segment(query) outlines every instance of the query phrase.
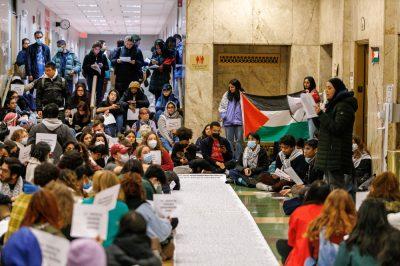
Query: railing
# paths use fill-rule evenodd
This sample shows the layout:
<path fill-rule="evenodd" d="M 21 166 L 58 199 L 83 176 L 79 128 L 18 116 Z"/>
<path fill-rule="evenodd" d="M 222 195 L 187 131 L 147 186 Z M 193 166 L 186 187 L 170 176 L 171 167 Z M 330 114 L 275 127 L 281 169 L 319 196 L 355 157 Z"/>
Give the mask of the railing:
<path fill-rule="evenodd" d="M 96 75 L 94 75 L 93 78 L 92 83 L 91 96 L 90 107 L 92 111 L 92 118 L 93 120 L 96 114 L 96 107 L 97 109 L 96 102 L 96 95 L 97 89 L 96 91 L 97 83 L 98 79 Z"/>

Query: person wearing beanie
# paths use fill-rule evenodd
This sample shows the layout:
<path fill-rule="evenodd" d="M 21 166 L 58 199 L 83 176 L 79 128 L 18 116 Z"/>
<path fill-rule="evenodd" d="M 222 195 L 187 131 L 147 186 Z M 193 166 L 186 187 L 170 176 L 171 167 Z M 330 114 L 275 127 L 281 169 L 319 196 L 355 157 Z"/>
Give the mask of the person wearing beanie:
<path fill-rule="evenodd" d="M 165 83 L 162 89 L 162 94 L 158 99 L 155 106 L 156 110 L 156 120 L 158 120 L 160 116 L 165 110 L 166 104 L 169 102 L 174 102 L 176 105 L 178 110 L 180 107 L 179 99 L 173 94 L 172 90 L 172 86 L 168 83 Z"/>
<path fill-rule="evenodd" d="M 69 251 L 68 256 L 67 266 L 79 266 L 83 265 L 88 266 L 107 266 L 106 262 L 107 260 L 104 248 L 93 239 L 77 239 L 73 241 L 72 240 Z"/>
<path fill-rule="evenodd" d="M 119 102 L 122 107 L 124 110 L 124 122 L 128 124 L 130 126 L 139 119 L 139 115 L 138 113 L 140 108 L 148 108 L 150 104 L 148 99 L 141 88 L 140 83 L 137 81 L 134 81 L 130 82 L 128 90 L 125 91 Z M 137 120 L 131 120 L 131 118 L 130 117 L 128 121 L 127 113 L 129 109 L 133 112 L 137 112 L 138 118 Z"/>
<path fill-rule="evenodd" d="M 318 117 L 313 120 L 319 130 L 319 142 L 315 165 L 316 169 L 321 169 L 324 173 L 324 178 L 332 188 L 342 188 L 348 190 L 355 198 L 355 192 L 352 180 L 353 180 L 352 173 L 354 168 L 352 158 L 352 140 L 353 128 L 355 120 L 355 113 L 358 108 L 357 100 L 354 96 L 354 93 L 348 91 L 343 81 L 338 78 L 331 78 L 326 84 L 326 92 L 328 103 L 325 110 L 321 110 L 319 106 L 314 107 Z"/>

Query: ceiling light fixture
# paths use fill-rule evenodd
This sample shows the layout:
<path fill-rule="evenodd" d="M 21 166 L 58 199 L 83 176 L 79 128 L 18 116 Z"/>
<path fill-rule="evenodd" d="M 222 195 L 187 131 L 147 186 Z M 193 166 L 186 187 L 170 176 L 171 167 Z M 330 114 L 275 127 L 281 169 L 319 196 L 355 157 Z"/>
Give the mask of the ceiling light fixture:
<path fill-rule="evenodd" d="M 98 10 L 83 10 L 84 13 L 100 13 L 100 11 Z"/>
<path fill-rule="evenodd" d="M 98 5 L 96 4 L 78 4 L 78 7 L 98 7 Z"/>
<path fill-rule="evenodd" d="M 123 13 L 135 13 L 140 14 L 140 11 L 136 10 L 122 10 Z"/>
<path fill-rule="evenodd" d="M 124 4 L 120 5 L 121 7 L 134 8 L 141 8 L 141 5 L 137 5 L 127 4 Z"/>

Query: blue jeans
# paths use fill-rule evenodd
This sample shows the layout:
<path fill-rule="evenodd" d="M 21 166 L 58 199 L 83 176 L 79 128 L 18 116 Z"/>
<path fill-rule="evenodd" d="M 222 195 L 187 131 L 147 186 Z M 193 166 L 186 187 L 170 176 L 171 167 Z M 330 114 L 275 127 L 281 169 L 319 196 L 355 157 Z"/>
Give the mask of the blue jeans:
<path fill-rule="evenodd" d="M 169 142 L 168 140 L 163 137 L 160 137 L 160 139 L 165 149 L 169 151 L 167 152 L 171 152 L 173 147 L 172 146 Z M 173 139 L 174 143 L 178 142 L 179 140 L 179 138 L 175 136 Z"/>
<path fill-rule="evenodd" d="M 108 125 L 105 126 L 105 132 L 106 134 L 111 136 L 112 137 L 117 137 L 117 134 L 121 132 L 123 127 L 123 121 L 124 123 L 123 115 L 117 115 L 119 116 L 115 116 L 116 122 L 116 124 L 112 124 Z"/>
<path fill-rule="evenodd" d="M 231 145 L 232 151 L 234 151 L 234 159 L 237 160 L 239 159 L 243 151 L 243 144 L 242 146 L 243 138 L 243 127 L 241 126 L 226 126 L 225 128 L 227 140 L 229 141 Z"/>

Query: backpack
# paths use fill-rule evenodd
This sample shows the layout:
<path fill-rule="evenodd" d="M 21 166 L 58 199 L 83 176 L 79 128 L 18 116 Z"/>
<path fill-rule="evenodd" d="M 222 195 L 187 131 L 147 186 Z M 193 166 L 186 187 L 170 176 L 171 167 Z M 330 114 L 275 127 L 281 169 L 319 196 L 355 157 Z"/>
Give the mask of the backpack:
<path fill-rule="evenodd" d="M 313 253 L 311 250 L 311 256 L 307 258 L 304 264 L 304 266 L 316 266 L 314 265 L 323 266 L 333 266 L 336 259 L 338 253 L 339 245 L 331 242 L 327 239 L 325 237 L 325 229 L 322 229 L 319 234 L 319 247 L 318 258 L 316 259 L 312 257 Z"/>

